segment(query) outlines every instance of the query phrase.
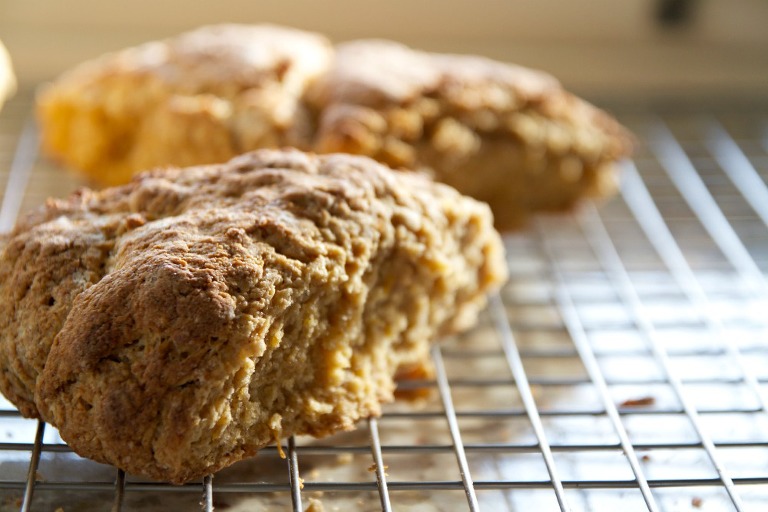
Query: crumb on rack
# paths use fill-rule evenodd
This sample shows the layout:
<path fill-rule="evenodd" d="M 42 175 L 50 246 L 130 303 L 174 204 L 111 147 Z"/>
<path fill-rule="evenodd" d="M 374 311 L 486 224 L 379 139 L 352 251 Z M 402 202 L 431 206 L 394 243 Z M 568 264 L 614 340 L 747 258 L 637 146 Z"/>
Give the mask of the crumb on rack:
<path fill-rule="evenodd" d="M 368 467 L 368 471 L 371 472 L 376 472 L 378 468 L 377 464 L 375 462 Z M 383 468 L 385 477 L 386 476 L 388 476 L 386 472 L 387 468 L 388 470 L 388 465 L 384 465 Z"/>
<path fill-rule="evenodd" d="M 692 506 L 696 508 L 701 508 L 703 502 L 702 498 L 698 497 L 694 497 L 691 501 Z"/>
<path fill-rule="evenodd" d="M 417 402 L 429 399 L 432 395 L 434 388 L 430 382 L 434 377 L 434 371 L 430 366 L 423 364 L 409 365 L 399 367 L 395 377 L 397 385 L 394 394 L 396 399 L 412 402 Z"/>
<path fill-rule="evenodd" d="M 648 454 L 644 454 L 641 458 L 642 461 L 645 462 L 650 462 L 651 460 L 651 456 Z"/>
<path fill-rule="evenodd" d="M 309 503 L 304 512 L 325 512 L 325 508 L 321 501 L 315 498 L 309 498 Z"/>
<path fill-rule="evenodd" d="M 353 457 L 351 453 L 345 452 L 347 453 L 342 453 L 337 455 L 336 459 L 338 464 L 349 464 L 353 461 Z"/>
<path fill-rule="evenodd" d="M 282 416 L 276 413 L 272 415 L 269 421 L 269 426 L 274 438 L 277 450 L 279 455 L 281 459 L 285 460 L 286 456 L 281 441 L 281 436 L 282 428 L 281 424 L 282 420 Z"/>
<path fill-rule="evenodd" d="M 625 400 L 619 405 L 622 407 L 641 407 L 654 405 L 656 401 L 655 397 L 649 396 Z"/>

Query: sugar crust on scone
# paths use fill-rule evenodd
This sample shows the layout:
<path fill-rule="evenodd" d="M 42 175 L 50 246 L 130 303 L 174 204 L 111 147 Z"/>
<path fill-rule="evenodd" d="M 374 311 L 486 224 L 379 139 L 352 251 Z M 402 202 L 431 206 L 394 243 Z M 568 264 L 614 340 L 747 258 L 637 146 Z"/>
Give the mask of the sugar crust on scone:
<path fill-rule="evenodd" d="M 135 172 L 157 166 L 220 163 L 248 150 L 264 147 L 292 146 L 306 149 L 311 132 L 310 117 L 301 99 L 307 85 L 326 69 L 333 52 L 330 43 L 318 34 L 278 26 L 225 24 L 203 27 L 164 41 L 152 42 L 101 57 L 78 66 L 42 90 L 38 97 L 38 113 L 42 128 L 42 145 L 48 153 L 95 182 L 110 185 L 126 183 Z"/>
<path fill-rule="evenodd" d="M 0 389 L 27 416 L 40 416 L 55 426 L 75 452 L 143 476 L 180 483 L 234 463 L 279 438 L 294 434 L 326 435 L 352 427 L 357 420 L 380 413 L 381 403 L 392 399 L 396 369 L 426 361 L 430 341 L 473 324 L 487 294 L 507 277 L 502 245 L 487 206 L 417 173 L 396 173 L 367 158 L 345 155 L 314 156 L 296 151 L 261 150 L 221 165 L 153 171 L 127 185 L 98 192 L 84 190 L 64 200 L 54 200 L 22 219 L 5 241 L 0 258 Z"/>
<path fill-rule="evenodd" d="M 341 151 L 370 156 L 391 166 L 431 170 L 435 178 L 490 204 L 500 228 L 517 228 L 524 223 L 530 212 L 567 210 L 583 197 L 603 197 L 613 192 L 616 186 L 615 162 L 630 153 L 631 138 L 624 128 L 604 112 L 569 93 L 549 74 L 480 57 L 419 52 L 392 41 L 362 40 L 338 45 L 331 69 L 310 88 L 307 96 L 320 113 L 314 148 L 321 152 Z"/>

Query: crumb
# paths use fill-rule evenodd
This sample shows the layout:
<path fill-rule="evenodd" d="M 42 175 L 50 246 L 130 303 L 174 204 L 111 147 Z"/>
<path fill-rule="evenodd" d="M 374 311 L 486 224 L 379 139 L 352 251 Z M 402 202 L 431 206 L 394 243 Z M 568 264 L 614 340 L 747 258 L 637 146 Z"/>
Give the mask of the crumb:
<path fill-rule="evenodd" d="M 299 488 L 302 489 L 304 488 L 304 479 L 300 477 L 299 476 L 298 482 L 299 480 Z"/>
<path fill-rule="evenodd" d="M 646 454 L 644 454 L 641 458 L 642 461 L 645 462 L 650 462 L 651 460 L 651 459 L 650 455 Z"/>
<path fill-rule="evenodd" d="M 424 401 L 432 396 L 435 387 L 429 385 L 428 381 L 434 378 L 434 372 L 432 368 L 424 364 L 411 365 L 401 366 L 397 371 L 395 377 L 397 384 L 394 394 L 396 399 L 412 402 Z"/>
<path fill-rule="evenodd" d="M 282 416 L 276 413 L 272 415 L 269 421 L 269 426 L 272 432 L 274 438 L 278 453 L 281 459 L 286 460 L 286 455 L 283 449 L 280 438 L 282 428 L 281 424 L 282 420 Z"/>
<path fill-rule="evenodd" d="M 351 453 L 342 453 L 338 455 L 337 456 L 337 463 L 340 464 L 349 464 L 353 461 L 353 457 Z"/>
<path fill-rule="evenodd" d="M 703 502 L 702 498 L 698 497 L 694 497 L 691 501 L 692 506 L 696 508 L 701 508 Z"/>
<path fill-rule="evenodd" d="M 325 508 L 320 500 L 313 498 L 309 498 L 309 504 L 305 510 L 305 512 L 325 512 Z"/>
<path fill-rule="evenodd" d="M 376 463 L 372 463 L 368 468 L 368 471 L 371 472 L 376 472 L 378 468 Z M 388 476 L 388 474 L 386 472 L 387 468 L 388 470 L 388 465 L 384 465 L 383 468 L 384 472 L 384 476 Z"/>
<path fill-rule="evenodd" d="M 650 406 L 655 404 L 655 398 L 650 396 L 643 397 L 634 399 L 628 399 L 624 401 L 619 405 L 622 407 L 639 407 Z"/>

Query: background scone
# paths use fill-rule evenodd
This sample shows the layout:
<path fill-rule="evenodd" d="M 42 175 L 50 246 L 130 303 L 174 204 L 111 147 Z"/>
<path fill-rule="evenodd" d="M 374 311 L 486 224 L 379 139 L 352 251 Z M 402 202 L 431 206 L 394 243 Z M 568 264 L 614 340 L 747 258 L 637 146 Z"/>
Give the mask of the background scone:
<path fill-rule="evenodd" d="M 13 70 L 10 57 L 1 40 L 0 42 L 0 109 L 2 109 L 4 102 L 14 94 L 16 90 L 16 79 Z"/>
<path fill-rule="evenodd" d="M 392 41 L 353 41 L 337 46 L 332 68 L 308 92 L 320 115 L 314 147 L 321 152 L 345 152 L 367 155 L 395 167 L 431 169 L 437 179 L 491 205 L 499 228 L 520 227 L 532 211 L 565 211 L 585 196 L 598 197 L 613 193 L 617 182 L 614 163 L 631 152 L 631 136 L 609 115 L 565 91 L 554 78 L 544 73 L 475 56 L 433 54 L 416 51 Z"/>
<path fill-rule="evenodd" d="M 80 454 L 152 478 L 181 482 L 209 473 L 252 454 L 273 440 L 293 434 L 325 435 L 354 426 L 355 421 L 380 412 L 380 403 L 392 399 L 396 369 L 426 360 L 431 339 L 471 326 L 487 292 L 498 287 L 507 275 L 502 246 L 488 206 L 416 173 L 396 173 L 369 159 L 350 155 L 311 156 L 300 152 L 262 150 L 216 166 L 160 170 L 142 175 L 126 186 L 95 192 L 85 190 L 65 200 L 53 201 L 21 221 L 7 239 L 0 257 L 0 389 L 27 416 L 40 416 L 58 428 L 63 438 Z"/>
<path fill-rule="evenodd" d="M 132 173 L 157 165 L 188 165 L 224 161 L 246 150 L 289 145 L 322 153 L 344 152 L 369 156 L 394 167 L 427 170 L 462 192 L 490 203 L 499 228 L 521 227 L 530 212 L 566 210 L 584 196 L 600 197 L 612 193 L 616 186 L 615 162 L 630 153 L 630 136 L 612 117 L 570 94 L 550 75 L 478 57 L 424 53 L 391 41 L 355 41 L 332 48 L 320 36 L 277 27 L 209 26 L 170 40 L 130 49 L 81 66 L 49 87 L 39 98 L 44 147 L 54 156 L 101 183 L 125 183 Z"/>
<path fill-rule="evenodd" d="M 135 172 L 160 165 L 188 165 L 223 162 L 250 149 L 284 146 L 307 147 L 312 133 L 310 118 L 301 100 L 304 90 L 329 64 L 332 50 L 329 42 L 321 35 L 270 25 L 216 25 L 201 28 L 165 41 L 149 43 L 82 64 L 45 89 L 38 97 L 38 110 L 44 149 L 55 158 L 101 184 L 125 184 Z"/>

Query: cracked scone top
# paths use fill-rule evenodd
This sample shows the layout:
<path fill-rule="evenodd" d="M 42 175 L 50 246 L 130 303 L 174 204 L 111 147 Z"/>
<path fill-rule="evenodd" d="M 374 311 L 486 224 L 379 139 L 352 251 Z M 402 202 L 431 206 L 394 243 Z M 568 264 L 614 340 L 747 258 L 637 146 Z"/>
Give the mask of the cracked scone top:
<path fill-rule="evenodd" d="M 331 44 L 321 35 L 280 26 L 224 24 L 204 27 L 169 39 L 122 50 L 79 65 L 42 90 L 37 97 L 43 147 L 50 155 L 98 183 L 112 185 L 126 183 L 134 173 L 153 167 L 171 164 L 180 166 L 223 162 L 244 151 L 261 148 L 291 146 L 307 149 L 312 132 L 310 115 L 302 100 L 305 88 L 327 68 L 332 52 Z"/>
<path fill-rule="evenodd" d="M 5 241 L 0 258 L 0 389 L 27 416 L 40 416 L 54 425 L 77 453 L 137 474 L 178 483 L 209 473 L 251 455 L 276 439 L 293 434 L 325 435 L 352 427 L 357 420 L 380 412 L 381 403 L 392 399 L 396 369 L 425 362 L 430 340 L 472 325 L 488 291 L 496 289 L 506 276 L 502 245 L 487 206 L 416 173 L 397 173 L 367 158 L 344 155 L 313 156 L 293 150 L 261 150 L 220 165 L 156 171 L 141 175 L 128 185 L 99 192 L 84 190 L 64 200 L 53 200 L 21 220 Z"/>
<path fill-rule="evenodd" d="M 631 153 L 631 135 L 611 116 L 564 90 L 559 81 L 545 73 L 477 56 L 440 54 L 417 51 L 389 40 L 361 40 L 337 45 L 331 68 L 308 89 L 308 99 L 320 113 L 314 144 L 318 152 L 347 152 L 369 156 L 394 167 L 431 170 L 435 178 L 491 205 L 498 228 L 519 228 L 533 211 L 565 211 L 585 197 L 604 197 L 616 189 L 616 162 Z"/>

